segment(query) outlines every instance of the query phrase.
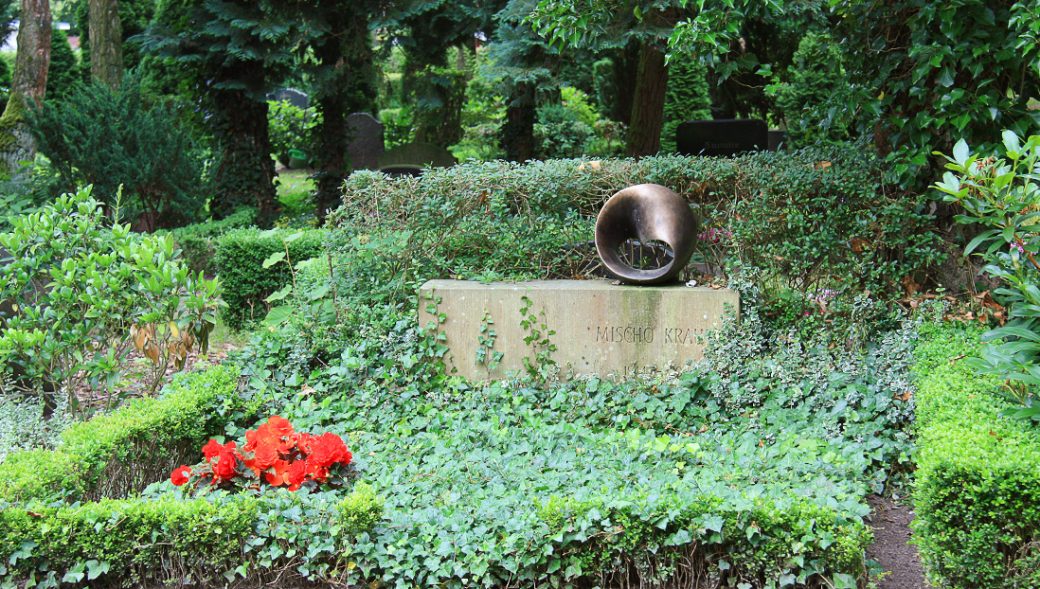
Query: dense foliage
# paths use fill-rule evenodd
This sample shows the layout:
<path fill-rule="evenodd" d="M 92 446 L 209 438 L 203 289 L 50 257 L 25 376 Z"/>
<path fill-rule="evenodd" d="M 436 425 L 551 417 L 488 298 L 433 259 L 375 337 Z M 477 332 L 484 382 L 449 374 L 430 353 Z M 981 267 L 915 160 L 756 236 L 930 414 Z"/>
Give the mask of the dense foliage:
<path fill-rule="evenodd" d="M 1040 135 L 1032 136 L 1023 142 L 1012 130 L 1003 134 L 1005 157 L 971 154 L 968 144 L 962 140 L 955 146 L 942 181 L 934 186 L 945 195 L 947 201 L 960 205 L 966 213 L 957 217 L 961 223 L 978 225 L 982 231 L 966 246 L 965 255 L 978 254 L 985 263 L 984 272 L 1001 282 L 1002 287 L 994 290 L 993 297 L 1008 309 L 1008 323 L 986 333 L 985 339 L 994 341 L 972 365 L 984 373 L 997 375 L 1005 381 L 1005 393 L 1020 405 L 1014 414 L 1040 423 L 1040 401 L 1037 396 L 1040 378 L 1036 371 L 1040 350 L 1040 268 L 1036 255 L 1040 240 L 1040 178 L 1036 175 L 1040 167 Z"/>
<path fill-rule="evenodd" d="M 346 185 L 345 204 L 337 220 L 346 237 L 339 241 L 362 284 L 351 287 L 357 290 L 414 287 L 419 279 L 450 276 L 493 278 L 504 273 L 529 277 L 573 277 L 587 274 L 595 265 L 595 252 L 591 249 L 593 217 L 607 197 L 626 186 L 646 182 L 663 183 L 688 199 L 716 232 L 700 242 L 699 260 L 712 261 L 725 257 L 762 269 L 766 279 L 806 291 L 828 287 L 849 295 L 861 292 L 900 292 L 906 280 L 919 278 L 941 257 L 923 200 L 891 192 L 879 180 L 878 164 L 853 146 L 824 150 L 805 150 L 789 154 L 766 153 L 736 158 L 696 158 L 665 156 L 635 160 L 559 160 L 518 165 L 506 163 L 464 164 L 445 170 L 432 170 L 420 178 L 389 178 L 375 174 L 355 174 Z"/>
<path fill-rule="evenodd" d="M 1040 555 L 1036 552 L 1040 535 L 1040 472 L 1035 468 L 1040 457 L 1040 434 L 1026 423 L 1001 415 L 1014 406 L 992 394 L 1000 387 L 1000 378 L 978 375 L 964 359 L 980 353 L 980 328 L 951 325 L 927 328 L 916 354 L 915 374 L 917 383 L 917 480 L 913 497 L 916 510 L 915 533 L 924 563 L 934 586 L 964 589 L 979 587 L 1007 589 L 1037 586 L 1040 581 Z"/>
<path fill-rule="evenodd" d="M 41 211 L 16 219 L 11 231 L 0 235 L 0 244 L 11 256 L 0 268 L 0 300 L 8 301 L 0 330 L 0 362 L 5 390 L 26 390 L 49 396 L 54 392 L 67 398 L 70 408 L 79 409 L 81 400 L 113 402 L 117 399 L 130 351 L 135 348 L 152 363 L 146 378 L 146 390 L 156 391 L 169 367 L 183 367 L 189 353 L 198 347 L 205 348 L 209 332 L 215 323 L 219 299 L 219 285 L 191 272 L 178 258 L 171 238 L 130 233 L 129 226 L 109 223 L 88 189 L 61 197 Z"/>
<path fill-rule="evenodd" d="M 135 77 L 128 77 L 116 90 L 101 83 L 78 85 L 63 99 L 46 103 L 43 108 L 32 113 L 30 119 L 40 152 L 47 156 L 69 190 L 93 184 L 95 196 L 110 208 L 121 207 L 120 212 L 136 226 L 147 230 L 180 225 L 196 220 L 207 196 L 205 186 L 201 182 L 201 165 L 190 136 L 180 131 L 177 126 L 178 112 L 165 106 L 148 104 Z"/>
<path fill-rule="evenodd" d="M 251 228 L 231 231 L 224 234 L 217 241 L 215 265 L 224 289 L 224 300 L 228 304 L 222 319 L 231 327 L 237 329 L 242 327 L 252 320 L 263 319 L 271 307 L 268 297 L 291 282 L 295 264 L 322 254 L 323 232 L 319 230 L 294 231 L 286 230 L 262 230 Z M 273 255 L 281 254 L 284 264 L 265 263 Z"/>

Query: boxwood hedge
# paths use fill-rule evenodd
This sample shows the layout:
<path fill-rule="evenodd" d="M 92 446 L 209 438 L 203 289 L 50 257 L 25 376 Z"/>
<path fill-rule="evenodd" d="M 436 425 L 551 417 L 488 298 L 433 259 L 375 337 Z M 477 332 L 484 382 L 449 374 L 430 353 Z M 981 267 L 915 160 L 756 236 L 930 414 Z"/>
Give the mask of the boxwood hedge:
<path fill-rule="evenodd" d="M 999 380 L 975 374 L 960 360 L 978 353 L 980 329 L 974 327 L 947 325 L 927 327 L 917 351 L 918 413 L 917 481 L 913 496 L 917 514 L 915 532 L 922 557 L 934 585 L 959 589 L 1040 587 L 1040 431 L 1025 422 L 1005 417 L 1000 413 L 1009 406 L 998 394 Z"/>
<path fill-rule="evenodd" d="M 200 446 L 209 436 L 222 431 L 226 421 L 255 411 L 235 395 L 239 373 L 233 365 L 225 365 L 199 372 L 178 375 L 159 398 L 136 399 L 114 412 L 75 424 L 63 432 L 60 445 L 54 451 L 34 450 L 11 453 L 0 466 L 0 502 L 49 501 L 59 499 L 71 501 L 124 497 L 167 475 L 173 467 L 195 457 Z"/>
<path fill-rule="evenodd" d="M 289 265 L 281 263 L 265 268 L 264 261 L 273 254 L 288 251 L 288 258 L 293 264 L 322 255 L 324 231 L 285 229 L 262 230 L 253 227 L 227 232 L 218 239 L 215 254 L 215 266 L 223 288 L 223 297 L 228 306 L 223 315 L 225 323 L 236 330 L 244 327 L 249 321 L 263 319 L 269 306 L 263 299 L 287 284 L 292 279 Z"/>

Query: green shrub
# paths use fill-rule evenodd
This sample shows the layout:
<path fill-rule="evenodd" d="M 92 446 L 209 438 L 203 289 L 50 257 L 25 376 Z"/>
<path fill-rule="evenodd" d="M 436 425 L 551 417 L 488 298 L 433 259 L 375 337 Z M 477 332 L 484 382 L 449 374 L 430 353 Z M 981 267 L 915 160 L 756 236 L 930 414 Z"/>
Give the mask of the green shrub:
<path fill-rule="evenodd" d="M 857 135 L 856 122 L 864 114 L 858 111 L 871 101 L 862 86 L 853 82 L 845 67 L 846 57 L 841 47 L 828 34 L 811 32 L 802 38 L 782 81 L 767 87 L 767 93 L 773 97 L 784 118 L 788 140 L 791 145 L 800 146 L 839 141 L 847 141 Z"/>
<path fill-rule="evenodd" d="M 215 320 L 220 297 L 217 284 L 191 272 L 177 257 L 173 242 L 169 237 L 135 234 L 125 225 L 108 225 L 100 204 L 92 198 L 89 188 L 61 197 L 40 211 L 15 219 L 11 232 L 0 234 L 0 244 L 12 257 L 0 267 L 0 300 L 17 301 L 0 329 L 0 375 L 7 377 L 14 388 L 62 393 L 73 411 L 80 410 L 79 396 L 85 386 L 102 391 L 116 389 L 132 345 L 152 362 L 147 385 L 155 392 L 170 366 L 181 368 L 196 345 L 204 349 Z"/>
<path fill-rule="evenodd" d="M 916 355 L 918 445 L 916 483 L 913 495 L 916 514 L 915 533 L 924 564 L 934 585 L 959 589 L 989 588 L 1006 589 L 1040 586 L 1040 469 L 1040 433 L 1025 422 L 1000 415 L 1011 405 L 993 394 L 1000 385 L 1000 378 L 977 375 L 964 358 L 979 354 L 981 328 L 946 324 L 925 328 Z"/>
<path fill-rule="evenodd" d="M 977 225 L 982 231 L 966 246 L 965 255 L 975 254 L 985 262 L 984 272 L 1002 283 L 1004 287 L 993 290 L 994 299 L 1008 309 L 1008 323 L 986 333 L 984 338 L 995 342 L 983 350 L 981 358 L 972 359 L 972 366 L 984 373 L 997 375 L 1005 380 L 1004 392 L 1020 406 L 1014 413 L 1019 417 L 1040 423 L 1040 378 L 1035 369 L 1040 356 L 1040 264 L 1035 257 L 1040 241 L 1040 180 L 1035 173 L 1040 167 L 1040 135 L 1031 136 L 1024 144 L 1014 132 L 1004 131 L 1004 148 L 1006 158 L 971 155 L 968 145 L 962 141 L 955 146 L 953 157 L 948 157 L 947 172 L 935 187 L 945 195 L 945 201 L 960 205 L 967 214 L 957 216 L 958 223 Z"/>
<path fill-rule="evenodd" d="M 244 327 L 247 322 L 263 318 L 271 306 L 264 299 L 284 286 L 292 279 L 288 264 L 278 264 L 264 268 L 264 262 L 273 254 L 285 252 L 288 260 L 294 264 L 322 254 L 324 233 L 320 230 L 261 230 L 253 228 L 230 231 L 219 238 L 215 258 L 216 267 L 225 293 L 224 298 L 227 305 L 225 318 L 228 326 L 237 329 Z M 300 237 L 287 243 L 284 239 L 298 233 Z"/>
<path fill-rule="evenodd" d="M 346 495 L 327 493 L 270 493 L 259 496 L 241 495 L 192 500 L 168 496 L 126 500 L 106 500 L 78 505 L 9 507 L 0 512 L 0 582 L 18 584 L 35 579 L 42 586 L 164 586 L 169 585 L 220 586 L 238 582 L 243 586 L 260 586 L 270 579 L 324 581 L 338 577 L 356 538 L 369 532 L 381 516 L 381 503 L 369 488 L 359 484 L 357 490 Z"/>
<path fill-rule="evenodd" d="M 147 105 L 136 77 L 128 76 L 116 90 L 98 82 L 87 85 L 80 84 L 67 96 L 58 102 L 48 101 L 42 108 L 29 112 L 30 123 L 39 151 L 47 157 L 60 174 L 68 189 L 89 184 L 94 186 L 96 196 L 109 207 L 122 206 L 121 213 L 139 227 L 150 230 L 187 224 L 198 216 L 207 195 L 201 180 L 201 163 L 194 151 L 191 135 L 178 128 L 178 113 L 168 107 Z"/>
<path fill-rule="evenodd" d="M 313 132 L 321 123 L 321 115 L 310 108 L 301 108 L 287 101 L 268 101 L 268 119 L 270 139 L 275 158 L 285 166 L 289 166 L 292 151 L 297 150 L 312 157 L 316 154 L 310 153 L 314 139 Z"/>
<path fill-rule="evenodd" d="M 207 276 L 214 276 L 217 270 L 215 262 L 216 248 L 218 238 L 229 231 L 254 225 L 256 210 L 250 207 L 243 207 L 223 219 L 207 221 L 167 231 L 181 251 L 181 257 L 193 272 L 202 273 Z"/>
<path fill-rule="evenodd" d="M 52 30 L 50 62 L 48 69 L 47 78 L 46 98 L 50 100 L 60 100 L 70 95 L 80 80 L 78 61 L 70 45 L 66 33 L 58 29 Z"/>
<path fill-rule="evenodd" d="M 167 476 L 174 467 L 197 455 L 198 449 L 213 434 L 221 431 L 228 420 L 252 414 L 255 409 L 235 396 L 239 371 L 231 365 L 175 378 L 160 398 L 136 399 L 114 412 L 72 425 L 61 434 L 61 441 L 56 451 L 37 450 L 11 453 L 0 466 L 0 501 L 25 502 L 34 499 L 45 501 L 61 498 L 72 500 L 103 497 L 121 498 Z"/>
<path fill-rule="evenodd" d="M 661 133 L 661 153 L 675 153 L 677 149 L 676 132 L 679 125 L 687 121 L 711 118 L 711 103 L 708 91 L 707 67 L 694 56 L 680 56 L 676 55 L 668 63 L 668 77 L 664 109 L 664 121 Z"/>
<path fill-rule="evenodd" d="M 806 290 L 825 287 L 886 293 L 902 292 L 901 280 L 921 276 L 941 257 L 923 199 L 895 192 L 880 184 L 878 163 L 853 145 L 788 153 L 763 153 L 735 158 L 711 158 L 668 156 L 597 161 L 557 160 L 519 164 L 502 162 L 470 163 L 428 172 L 420 178 L 390 178 L 375 174 L 354 174 L 345 185 L 344 205 L 338 216 L 343 235 L 335 240 L 373 269 L 384 259 L 388 265 L 382 280 L 400 280 L 404 274 L 436 279 L 451 276 L 477 277 L 505 272 L 528 277 L 575 277 L 595 264 L 595 252 L 582 245 L 592 242 L 594 217 L 609 195 L 627 186 L 647 182 L 664 184 L 688 199 L 705 219 L 705 226 L 728 230 L 733 236 L 728 256 L 763 270 L 763 280 Z"/>

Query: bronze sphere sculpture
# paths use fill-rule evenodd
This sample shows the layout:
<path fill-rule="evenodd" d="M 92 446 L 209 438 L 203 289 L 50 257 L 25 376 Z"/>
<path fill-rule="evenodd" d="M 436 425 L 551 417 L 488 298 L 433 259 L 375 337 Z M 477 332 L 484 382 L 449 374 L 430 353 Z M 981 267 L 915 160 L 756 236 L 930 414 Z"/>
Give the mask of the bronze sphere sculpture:
<path fill-rule="evenodd" d="M 604 205 L 597 218 L 595 230 L 595 241 L 598 254 L 608 270 L 623 282 L 642 285 L 662 284 L 673 281 L 679 276 L 692 255 L 699 223 L 685 199 L 666 187 L 655 184 L 640 184 L 623 189 L 612 196 Z M 658 267 L 642 268 L 634 265 L 622 255 L 622 248 L 633 245 L 644 248 L 655 242 L 663 243 L 671 252 L 670 260 Z"/>

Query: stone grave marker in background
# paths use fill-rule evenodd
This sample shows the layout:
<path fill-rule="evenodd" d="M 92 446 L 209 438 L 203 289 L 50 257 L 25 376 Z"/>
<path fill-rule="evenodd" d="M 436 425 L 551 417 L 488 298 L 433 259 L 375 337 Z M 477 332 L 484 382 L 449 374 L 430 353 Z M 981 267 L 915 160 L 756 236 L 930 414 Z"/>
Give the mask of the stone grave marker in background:
<path fill-rule="evenodd" d="M 267 99 L 273 101 L 285 101 L 299 108 L 304 109 L 309 108 L 309 97 L 306 93 L 294 88 L 281 88 L 267 94 Z"/>
<path fill-rule="evenodd" d="M 386 151 L 380 159 L 379 169 L 390 174 L 400 174 L 419 175 L 424 167 L 450 167 L 457 163 L 454 157 L 447 149 L 434 144 L 419 142 L 413 142 Z"/>
<path fill-rule="evenodd" d="M 351 167 L 356 170 L 362 169 L 371 170 L 379 170 L 380 160 L 385 150 L 383 125 L 369 113 L 351 113 L 347 118 L 347 131 L 349 138 L 348 151 Z"/>
<path fill-rule="evenodd" d="M 765 150 L 769 147 L 769 135 L 765 121 L 751 119 L 747 120 L 729 119 L 711 120 L 690 121 L 680 124 L 676 131 L 676 143 L 679 153 L 683 155 L 730 156 L 746 152 Z"/>

